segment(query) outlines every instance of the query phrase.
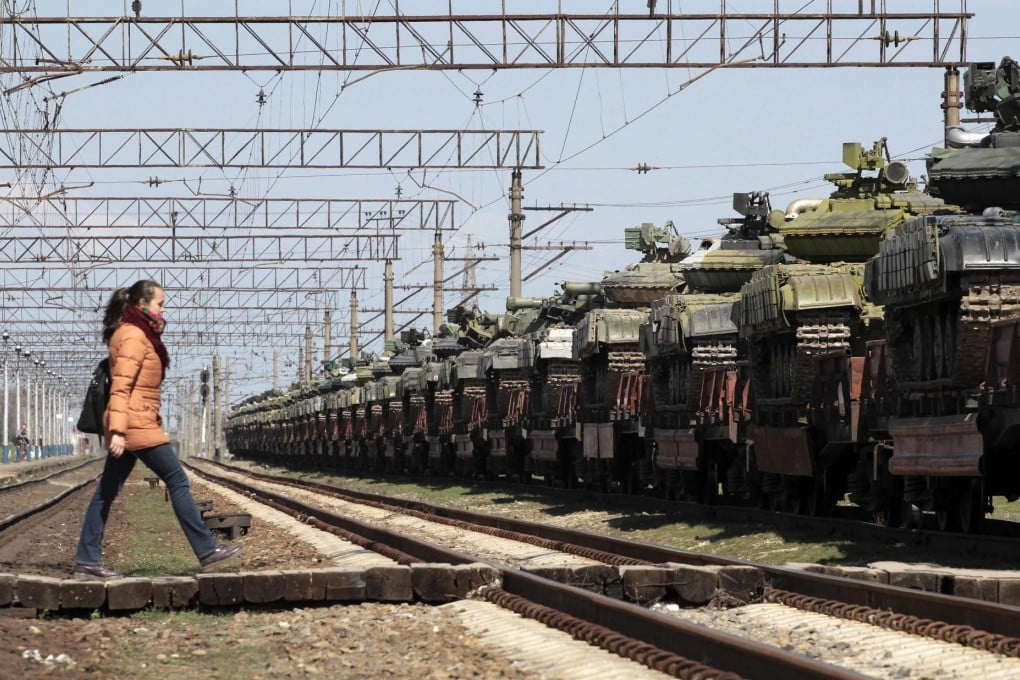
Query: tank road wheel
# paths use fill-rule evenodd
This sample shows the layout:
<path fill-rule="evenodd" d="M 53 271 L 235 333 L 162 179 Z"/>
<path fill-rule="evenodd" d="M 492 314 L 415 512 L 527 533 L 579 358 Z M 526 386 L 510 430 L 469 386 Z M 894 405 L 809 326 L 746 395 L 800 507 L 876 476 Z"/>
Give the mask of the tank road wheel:
<path fill-rule="evenodd" d="M 984 517 L 984 497 L 981 478 L 975 478 L 965 481 L 957 500 L 958 525 L 961 531 L 965 533 L 979 533 Z"/>

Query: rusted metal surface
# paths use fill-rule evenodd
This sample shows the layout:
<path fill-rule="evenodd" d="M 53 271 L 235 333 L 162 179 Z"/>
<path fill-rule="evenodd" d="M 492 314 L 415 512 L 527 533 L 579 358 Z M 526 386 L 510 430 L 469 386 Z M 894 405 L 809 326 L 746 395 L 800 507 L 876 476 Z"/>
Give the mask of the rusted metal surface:
<path fill-rule="evenodd" d="M 896 475 L 943 476 L 981 476 L 980 463 L 984 450 L 983 436 L 978 429 L 977 414 L 967 413 L 958 415 L 909 418 L 891 418 L 888 426 L 895 443 L 894 453 L 889 463 L 889 471 Z"/>
<path fill-rule="evenodd" d="M 673 677 L 694 680 L 711 678 L 715 680 L 740 680 L 740 675 L 721 671 L 619 634 L 610 629 L 589 622 L 513 594 L 501 588 L 491 588 L 484 591 L 484 599 L 521 615 L 538 621 L 549 627 L 568 633 L 575 639 L 584 641 L 623 657 L 632 659 Z"/>
<path fill-rule="evenodd" d="M 657 447 L 657 453 L 655 461 L 656 467 L 662 469 L 687 470 L 696 470 L 700 449 L 699 444 L 696 440 L 694 429 L 661 430 L 657 428 L 654 433 L 654 437 Z"/>
<path fill-rule="evenodd" d="M 503 569 L 503 589 L 559 612 L 558 616 L 566 615 L 588 623 L 606 627 L 606 634 L 627 636 L 670 654 L 747 678 L 783 680 L 817 678 L 863 678 L 863 676 L 810 659 L 801 655 L 788 653 L 774 646 L 761 644 L 649 611 L 641 607 L 577 588 L 563 585 L 518 570 Z M 732 677 L 708 674 L 689 676 L 697 678 Z"/>
<path fill-rule="evenodd" d="M 930 638 L 1014 657 L 1020 657 L 1020 638 L 991 633 L 966 625 L 953 625 L 940 621 L 906 615 L 862 605 L 804 595 L 776 589 L 766 589 L 765 600 L 803 610 L 860 622 Z"/>
<path fill-rule="evenodd" d="M 807 428 L 799 427 L 772 427 L 754 425 L 750 426 L 750 437 L 754 444 L 758 471 L 798 476 L 811 476 L 814 470 L 813 449 Z"/>

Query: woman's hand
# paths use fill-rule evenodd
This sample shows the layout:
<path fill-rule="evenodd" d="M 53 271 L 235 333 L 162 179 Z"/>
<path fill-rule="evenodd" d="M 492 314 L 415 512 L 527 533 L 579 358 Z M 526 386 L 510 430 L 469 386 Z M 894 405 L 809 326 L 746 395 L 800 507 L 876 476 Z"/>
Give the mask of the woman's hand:
<path fill-rule="evenodd" d="M 118 458 L 125 452 L 125 437 L 121 434 L 113 434 L 110 439 L 109 448 L 110 453 L 114 458 Z"/>

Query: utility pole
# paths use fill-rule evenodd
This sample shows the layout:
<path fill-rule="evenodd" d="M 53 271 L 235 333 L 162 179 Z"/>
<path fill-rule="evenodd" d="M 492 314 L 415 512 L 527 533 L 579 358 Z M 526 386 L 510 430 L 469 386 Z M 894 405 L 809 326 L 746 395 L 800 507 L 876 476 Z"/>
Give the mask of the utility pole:
<path fill-rule="evenodd" d="M 386 260 L 384 271 L 384 343 L 392 343 L 394 339 L 394 314 L 393 291 L 394 276 L 392 260 Z"/>
<path fill-rule="evenodd" d="M 945 145 L 949 146 L 948 137 L 950 128 L 959 128 L 961 124 L 961 98 L 959 72 L 958 67 L 946 67 L 944 79 L 944 90 L 942 94 L 944 115 Z"/>
<path fill-rule="evenodd" d="M 274 349 L 273 352 L 273 365 L 272 378 L 273 390 L 274 392 L 278 391 L 278 350 Z"/>
<path fill-rule="evenodd" d="M 350 342 L 349 351 L 352 362 L 357 361 L 359 351 L 358 340 L 358 320 L 357 316 L 358 310 L 358 299 L 356 290 L 352 290 L 350 298 Z"/>
<path fill-rule="evenodd" d="M 433 251 L 434 263 L 434 274 L 433 291 L 434 295 L 433 304 L 433 333 L 438 334 L 442 322 L 443 314 L 443 259 L 444 251 L 441 233 L 437 230 L 434 235 Z"/>
<path fill-rule="evenodd" d="M 224 378 L 223 382 L 224 390 L 224 395 L 222 407 L 222 417 L 224 422 L 229 414 L 230 404 L 230 357 L 225 357 L 225 363 Z M 226 444 L 223 433 L 222 424 L 221 420 L 220 436 L 221 444 L 225 452 L 226 448 Z"/>
<path fill-rule="evenodd" d="M 330 360 L 331 332 L 331 310 L 325 310 L 324 315 L 324 338 L 323 361 L 324 364 Z"/>
<path fill-rule="evenodd" d="M 466 238 L 466 242 L 465 246 L 467 262 L 463 271 L 462 288 L 466 290 L 475 288 L 477 287 L 476 270 L 476 262 L 469 259 L 473 248 L 472 236 L 469 233 Z"/>
<path fill-rule="evenodd" d="M 510 296 L 517 297 L 522 296 L 522 262 L 521 255 L 523 223 L 525 218 L 522 208 L 523 195 L 522 176 L 521 170 L 517 169 L 512 172 L 512 182 L 510 190 L 511 210 L 509 217 L 510 227 Z"/>
<path fill-rule="evenodd" d="M 311 367 L 312 361 L 312 332 L 311 327 L 306 325 L 305 330 L 305 344 L 303 356 L 304 360 L 303 365 L 303 383 L 306 387 L 312 383 L 312 371 Z"/>
<path fill-rule="evenodd" d="M 218 354 L 214 355 L 212 360 L 213 382 L 213 414 L 214 412 L 212 442 L 214 454 L 213 456 L 214 460 L 220 460 L 220 443 L 222 431 L 222 414 L 221 410 L 223 385 Z"/>

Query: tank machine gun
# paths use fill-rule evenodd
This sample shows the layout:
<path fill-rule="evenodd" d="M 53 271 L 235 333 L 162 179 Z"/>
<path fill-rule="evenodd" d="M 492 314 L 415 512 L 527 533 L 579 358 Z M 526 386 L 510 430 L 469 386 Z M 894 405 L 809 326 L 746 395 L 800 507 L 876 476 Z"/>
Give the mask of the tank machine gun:
<path fill-rule="evenodd" d="M 1020 437 L 1020 401 L 1015 390 L 1020 382 L 1020 223 L 1020 66 L 1007 56 L 996 68 L 992 62 L 972 63 L 964 75 L 967 108 L 975 112 L 993 112 L 997 123 L 990 133 L 971 133 L 955 127 L 946 131 L 950 149 L 933 148 L 928 164 L 930 192 L 963 207 L 911 219 L 894 229 L 881 244 L 880 252 L 867 263 L 866 284 L 869 297 L 886 307 L 886 348 L 900 398 L 888 428 L 895 445 L 888 469 L 903 486 L 904 500 L 915 510 L 934 510 L 940 526 L 976 531 L 994 495 L 1017 496 L 1020 491 L 1020 461 L 1015 452 Z"/>

